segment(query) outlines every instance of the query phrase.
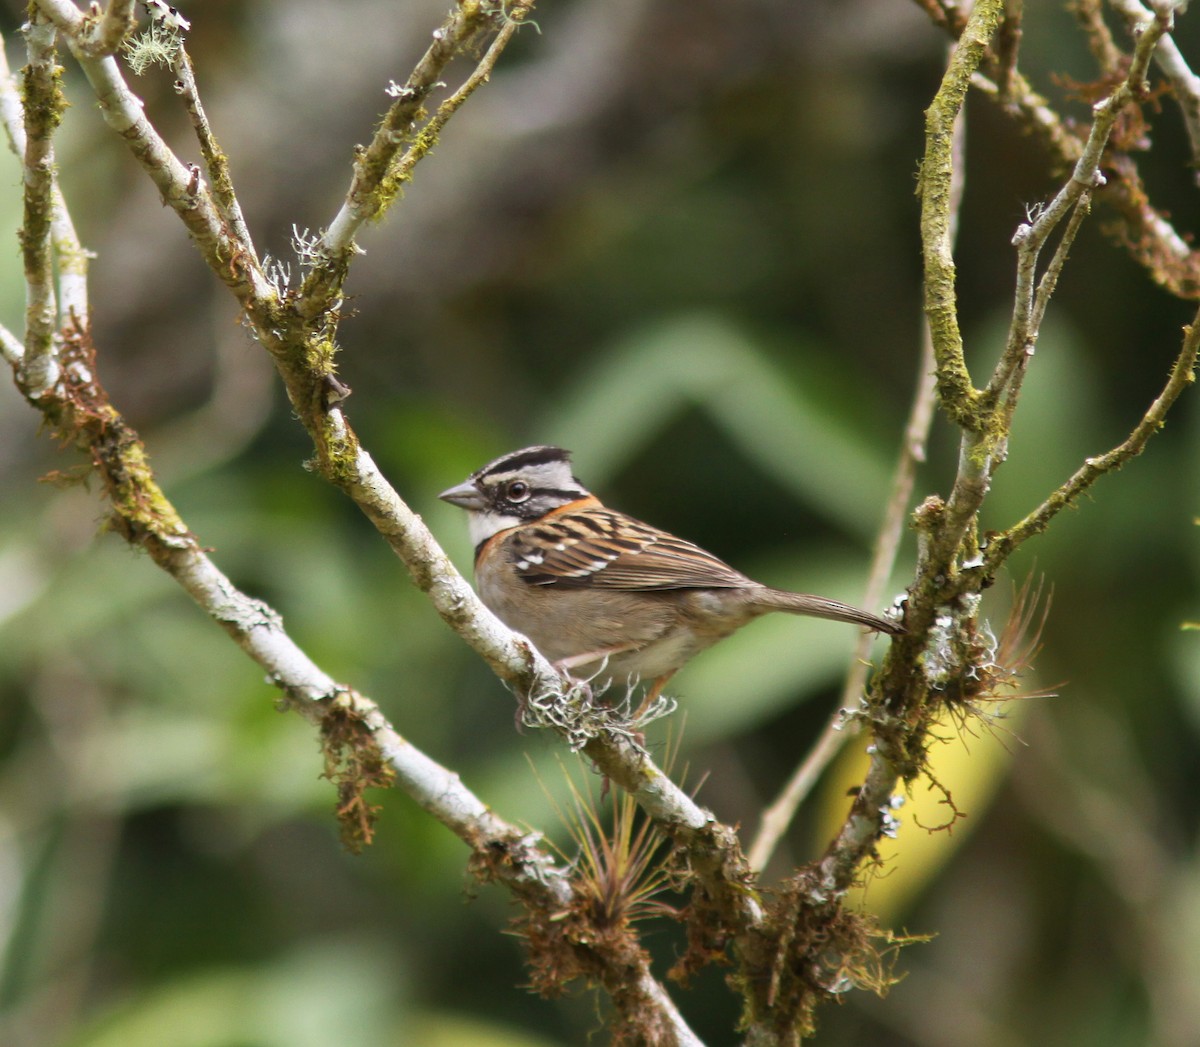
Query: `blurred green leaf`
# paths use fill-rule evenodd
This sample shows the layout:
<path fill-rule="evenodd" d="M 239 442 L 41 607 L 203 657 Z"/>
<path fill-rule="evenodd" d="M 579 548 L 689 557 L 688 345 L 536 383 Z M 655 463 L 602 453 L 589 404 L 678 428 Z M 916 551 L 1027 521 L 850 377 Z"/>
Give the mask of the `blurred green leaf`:
<path fill-rule="evenodd" d="M 698 407 L 718 423 L 740 450 L 804 502 L 858 537 L 873 535 L 878 509 L 878 493 L 887 489 L 889 470 L 883 455 L 866 446 L 853 422 L 836 417 L 774 366 L 733 323 L 715 314 L 692 314 L 645 326 L 602 353 L 597 364 L 583 372 L 571 390 L 555 400 L 541 427 L 548 439 L 574 449 L 588 464 L 588 475 L 605 479 L 646 445 L 685 408 Z"/>
<path fill-rule="evenodd" d="M 126 1005 L 67 1042 L 67 1047 L 234 1047 L 327 1047 L 331 1044 L 352 1044 L 356 1047 L 388 1047 L 395 1042 L 388 1031 L 390 1003 L 400 986 L 386 955 L 358 939 L 318 941 L 257 967 L 217 968 L 167 982 Z"/>

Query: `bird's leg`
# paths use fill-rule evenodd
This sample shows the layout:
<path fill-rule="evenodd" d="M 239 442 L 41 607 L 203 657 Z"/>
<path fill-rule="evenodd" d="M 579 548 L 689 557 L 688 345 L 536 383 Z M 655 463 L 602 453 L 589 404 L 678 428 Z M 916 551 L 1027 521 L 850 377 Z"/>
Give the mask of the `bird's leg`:
<path fill-rule="evenodd" d="M 637 649 L 638 644 L 628 643 L 579 653 L 551 662 L 552 666 L 562 678 L 563 694 L 573 690 L 582 694 L 590 704 L 594 704 L 595 697 L 591 685 L 596 676 L 602 674 L 609 657 Z M 525 715 L 528 702 L 527 696 L 520 696 L 518 700 L 518 705 L 515 716 L 518 732 L 523 733 Z M 577 676 L 571 671 L 581 666 L 586 666 L 594 663 L 600 663 L 598 668 L 589 676 Z M 603 686 L 608 686 L 607 680 Z"/>
<path fill-rule="evenodd" d="M 674 670 L 656 678 L 649 687 L 633 718 L 633 722 L 637 723 L 659 697 L 665 685 L 674 676 Z"/>
<path fill-rule="evenodd" d="M 628 643 L 568 656 L 553 663 L 554 667 L 569 677 L 571 669 L 594 662 L 601 661 L 614 655 L 628 652 L 637 649 L 638 645 L 633 643 Z"/>

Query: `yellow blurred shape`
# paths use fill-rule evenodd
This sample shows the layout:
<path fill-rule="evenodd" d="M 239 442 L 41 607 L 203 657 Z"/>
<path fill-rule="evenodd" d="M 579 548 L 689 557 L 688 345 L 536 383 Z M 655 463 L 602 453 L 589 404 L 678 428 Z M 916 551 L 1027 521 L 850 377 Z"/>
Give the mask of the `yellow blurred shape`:
<path fill-rule="evenodd" d="M 899 822 L 895 838 L 882 837 L 876 846 L 883 865 L 867 873 L 866 883 L 850 892 L 849 902 L 877 915 L 886 927 L 902 916 L 981 821 L 1005 777 L 1016 747 L 1022 744 L 1016 729 L 1022 717 L 1024 703 L 1017 699 L 989 706 L 988 711 L 1003 710 L 1003 718 L 990 722 L 971 715 L 963 728 L 945 713 L 932 733 L 936 738 L 928 752 L 931 776 L 918 779 L 894 813 Z M 847 813 L 852 790 L 864 780 L 869 762 L 867 735 L 860 735 L 844 750 L 831 771 L 821 798 L 821 840 L 833 839 Z M 947 789 L 954 804 L 947 803 Z"/>

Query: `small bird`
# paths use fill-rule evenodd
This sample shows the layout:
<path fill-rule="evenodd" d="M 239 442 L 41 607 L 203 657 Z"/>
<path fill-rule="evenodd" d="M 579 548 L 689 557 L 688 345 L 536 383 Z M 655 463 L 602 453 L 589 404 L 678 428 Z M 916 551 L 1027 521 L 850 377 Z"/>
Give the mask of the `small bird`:
<path fill-rule="evenodd" d="M 533 446 L 499 457 L 438 497 L 466 510 L 475 551 L 475 581 L 481 599 L 507 626 L 526 635 L 559 669 L 598 683 L 650 681 L 643 709 L 657 696 L 668 679 L 695 655 L 760 616 L 777 611 L 843 621 L 893 635 L 904 631 L 896 622 L 832 599 L 773 588 L 750 579 L 701 547 L 603 505 L 573 474 L 568 450 L 552 446 Z"/>

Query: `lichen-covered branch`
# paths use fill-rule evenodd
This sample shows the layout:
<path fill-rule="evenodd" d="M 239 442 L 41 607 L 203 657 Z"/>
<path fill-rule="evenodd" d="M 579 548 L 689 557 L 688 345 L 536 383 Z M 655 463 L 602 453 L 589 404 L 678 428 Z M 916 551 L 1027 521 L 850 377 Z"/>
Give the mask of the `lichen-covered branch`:
<path fill-rule="evenodd" d="M 241 207 L 234 190 L 227 159 L 218 145 L 199 96 L 193 64 L 185 46 L 180 42 L 174 68 L 178 76 L 176 90 L 183 100 L 198 141 L 211 184 L 213 199 L 227 224 L 229 234 L 239 250 L 245 253 L 257 270 L 259 263 Z"/>
<path fill-rule="evenodd" d="M 93 57 L 101 57 L 115 53 L 136 24 L 135 7 L 135 0 L 111 0 L 98 17 L 94 10 L 80 33 L 80 46 Z"/>
<path fill-rule="evenodd" d="M 10 148 L 25 167 L 33 166 L 25 173 L 26 210 L 35 213 L 32 232 L 21 231 L 27 290 L 27 317 L 24 343 L 5 328 L 0 339 L 0 353 L 14 369 L 19 386 L 35 399 L 53 387 L 59 376 L 55 330 L 59 313 L 66 316 L 87 316 L 87 267 L 89 254 L 80 246 L 54 174 L 53 149 L 49 136 L 30 152 L 23 104 L 4 52 L 0 48 L 0 121 Z M 46 63 L 54 64 L 52 53 L 34 69 L 33 61 L 26 71 L 27 97 L 33 103 L 61 105 L 62 99 L 57 95 L 57 72 L 52 72 L 50 83 L 45 82 Z M 25 345 L 37 344 L 45 358 L 30 365 Z M 58 270 L 57 295 L 53 277 L 55 264 Z M 34 94 L 28 94 L 28 82 L 33 81 Z M 41 216 L 48 210 L 48 227 Z"/>
<path fill-rule="evenodd" d="M 23 134 L 23 218 L 20 236 L 26 291 L 25 328 L 25 355 L 19 379 L 22 389 L 35 399 L 44 394 L 58 378 L 54 341 L 58 310 L 53 281 L 52 246 L 54 160 L 52 137 L 61 120 L 65 104 L 60 85 L 61 70 L 57 65 L 54 44 L 56 32 L 51 24 L 35 17 L 26 28 L 28 61 L 23 74 L 24 117 Z"/>
<path fill-rule="evenodd" d="M 918 193 L 922 201 L 921 230 L 925 268 L 925 312 L 932 335 L 937 371 L 938 392 L 944 409 L 955 422 L 970 430 L 979 429 L 973 410 L 977 395 L 965 363 L 961 333 L 958 324 L 950 214 L 953 155 L 954 127 L 972 77 L 982 60 L 984 51 L 1000 23 L 1004 7 L 1002 0 L 981 0 L 975 6 L 926 115 L 926 151 L 922 163 Z"/>
<path fill-rule="evenodd" d="M 1071 173 L 1051 203 L 1017 232 L 1017 289 L 1010 335 L 987 387 L 980 392 L 969 385 L 954 317 L 953 264 L 946 235 L 950 222 L 945 112 L 935 104 L 927 115 L 927 153 L 921 176 L 923 240 L 926 252 L 927 308 L 938 361 L 938 386 L 946 412 L 962 429 L 958 469 L 949 499 L 927 498 L 913 515 L 919 541 L 917 572 L 906 609 L 907 634 L 898 638 L 888 651 L 863 717 L 873 736 L 870 767 L 852 802 L 850 814 L 816 868 L 814 907 L 849 887 L 891 816 L 893 795 L 901 782 L 910 782 L 925 769 L 929 726 L 952 694 L 960 702 L 981 691 L 976 681 L 988 678 L 975 628 L 980 592 L 1019 541 L 1043 528 L 1050 518 L 1102 474 L 1139 452 L 1191 378 L 1196 356 L 1196 336 L 1191 328 L 1166 388 L 1127 440 L 1107 455 L 1088 461 L 1068 483 L 1008 533 L 979 542 L 977 516 L 995 471 L 1005 458 L 1012 413 L 1045 310 L 1087 207 L 1090 191 L 1104 180 L 1100 170 L 1116 119 L 1125 107 L 1141 98 L 1144 77 L 1158 40 L 1171 29 L 1169 12 L 1164 11 L 1140 36 L 1127 73 L 1096 106 L 1088 137 L 1073 157 Z M 939 5 L 943 23 L 960 34 L 960 49 L 970 42 L 976 61 L 996 67 L 996 59 L 973 27 L 996 16 L 977 3 L 967 24 L 956 24 L 952 7 Z M 951 62 L 937 99 L 961 102 L 960 79 L 973 74 Z M 1040 251 L 1064 221 L 1066 225 L 1051 260 L 1039 278 L 1037 267 Z M 1020 73 L 1008 69 L 1009 98 L 1026 90 Z M 1045 124 L 1061 131 L 1048 108 Z"/>

